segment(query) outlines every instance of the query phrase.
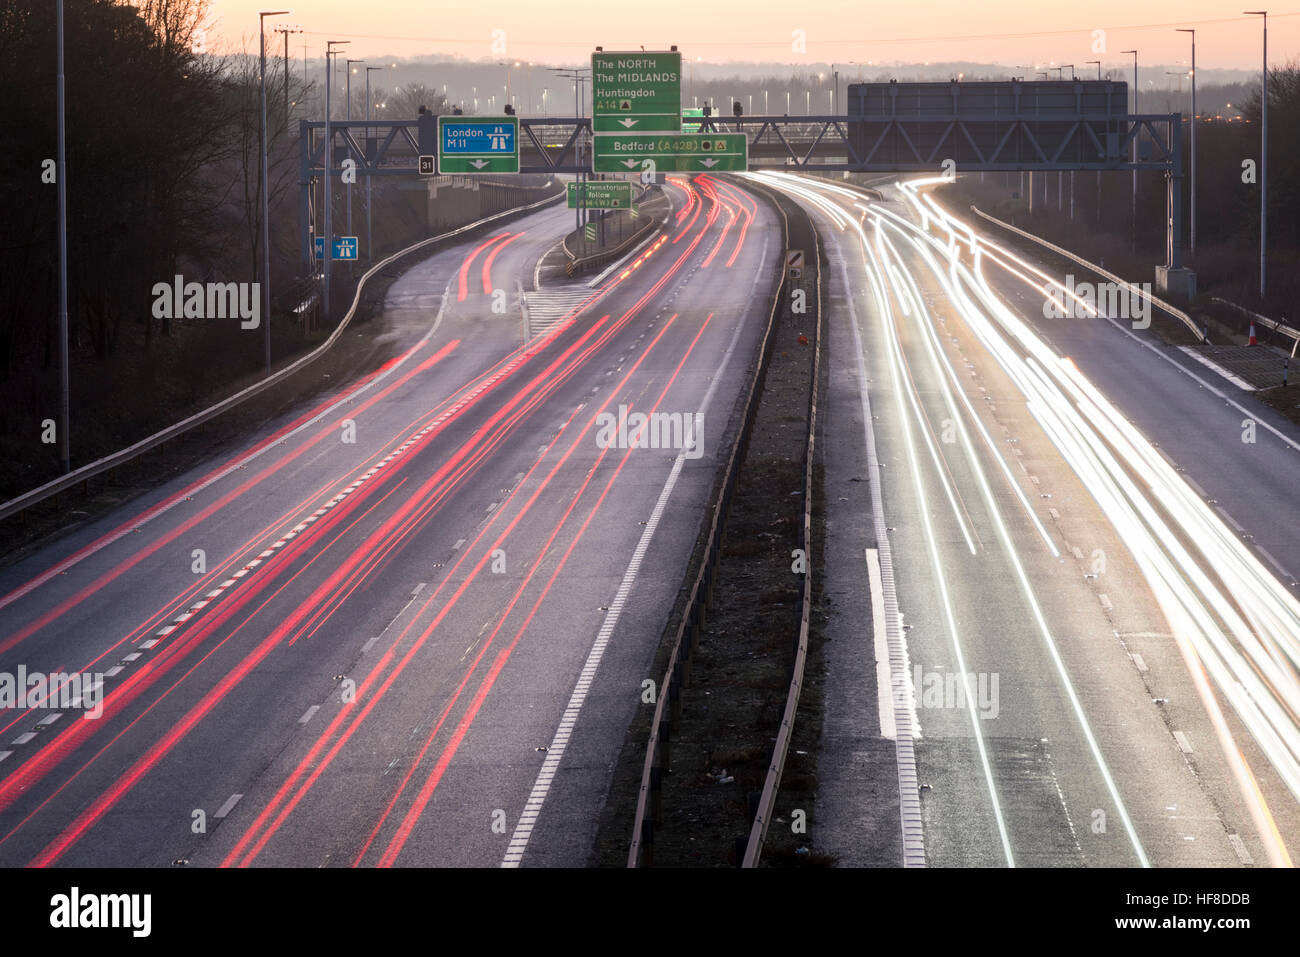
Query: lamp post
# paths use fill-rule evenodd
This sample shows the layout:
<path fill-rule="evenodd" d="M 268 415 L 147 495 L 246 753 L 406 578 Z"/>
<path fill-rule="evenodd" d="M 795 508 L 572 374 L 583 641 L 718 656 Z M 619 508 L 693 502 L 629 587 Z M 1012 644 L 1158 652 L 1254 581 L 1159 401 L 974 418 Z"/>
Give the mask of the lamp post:
<path fill-rule="evenodd" d="M 1260 297 L 1262 302 L 1266 293 L 1266 233 L 1267 211 L 1267 162 L 1268 142 L 1267 138 L 1268 104 L 1267 28 L 1267 11 L 1245 11 L 1249 15 L 1260 15 L 1263 19 L 1263 48 L 1261 106 L 1260 204 L 1261 225 L 1260 230 Z"/>
<path fill-rule="evenodd" d="M 62 474 L 70 472 L 69 396 L 69 348 L 67 274 L 67 244 L 65 116 L 64 39 L 63 0 L 57 0 L 56 15 L 57 49 L 57 198 L 59 265 L 59 356 L 60 378 L 60 417 L 58 425 L 58 439 Z"/>
<path fill-rule="evenodd" d="M 326 76 L 324 109 L 325 117 L 325 141 L 323 155 L 323 193 L 324 217 L 323 228 L 322 305 L 324 321 L 328 322 L 330 313 L 330 282 L 332 262 L 332 202 L 330 172 L 332 159 L 331 94 L 332 82 L 330 58 L 338 53 L 331 48 L 337 45 L 345 45 L 351 41 L 327 41 L 326 58 Z"/>
<path fill-rule="evenodd" d="M 1097 220 L 1099 225 L 1101 218 L 1101 172 L 1099 169 L 1096 174 L 1097 213 Z M 1096 65 L 1097 69 L 1097 77 L 1098 81 L 1102 81 L 1102 65 L 1100 60 L 1095 61 L 1086 61 L 1086 65 Z"/>
<path fill-rule="evenodd" d="M 350 90 L 351 76 L 354 72 L 353 63 L 362 63 L 366 61 L 359 59 L 346 59 L 345 64 L 347 105 L 345 115 L 347 121 L 351 121 L 351 110 L 352 102 Z M 347 235 L 353 236 L 352 206 L 351 198 L 352 190 L 352 183 L 348 182 L 346 192 L 346 203 Z M 353 274 L 354 263 L 350 261 L 348 265 L 349 275 Z M 347 135 L 351 135 L 350 128 Z"/>
<path fill-rule="evenodd" d="M 262 271 L 262 321 L 264 333 L 265 368 L 269 374 L 271 366 L 269 252 L 269 186 L 266 102 L 266 50 L 264 21 L 267 16 L 287 15 L 289 11 L 259 12 L 260 58 L 260 172 L 261 213 L 263 266 Z"/>
<path fill-rule="evenodd" d="M 1196 68 L 1195 64 L 1196 54 L 1195 36 L 1196 30 L 1192 28 L 1179 28 L 1175 31 L 1191 33 L 1191 108 L 1190 131 L 1190 185 L 1189 208 L 1189 249 L 1194 255 L 1196 246 L 1196 210 L 1197 128 L 1196 85 Z"/>
<path fill-rule="evenodd" d="M 1019 191 L 1023 202 L 1025 195 L 1025 174 L 1023 170 L 1019 174 Z M 1033 205 L 1033 191 L 1032 172 L 1030 172 L 1029 177 L 1030 190 L 1028 195 L 1029 207 L 1031 214 Z M 1019 70 L 1030 71 L 1034 69 L 1034 66 L 1022 65 L 1016 65 L 1015 69 Z"/>
<path fill-rule="evenodd" d="M 1136 251 L 1136 166 L 1138 151 L 1138 140 L 1140 133 L 1140 124 L 1134 119 L 1135 127 L 1132 138 L 1131 149 L 1132 161 L 1134 165 L 1132 172 L 1132 203 L 1131 212 L 1132 230 L 1131 241 L 1133 250 Z M 1120 51 L 1124 54 L 1132 54 L 1134 58 L 1133 89 L 1133 112 L 1136 117 L 1138 111 L 1138 95 L 1139 91 L 1138 78 L 1138 51 L 1134 50 Z"/>
<path fill-rule="evenodd" d="M 580 98 L 580 84 L 585 74 L 590 68 L 570 68 L 568 69 L 552 69 L 552 73 L 564 78 L 572 79 L 574 83 L 574 115 L 579 125 L 575 128 L 573 139 L 575 152 L 575 165 L 581 167 L 581 139 L 579 135 L 581 127 L 582 108 Z M 575 210 L 575 218 L 576 228 L 581 229 L 582 223 L 582 209 L 579 205 Z M 583 182 L 583 173 L 577 173 L 576 182 L 580 184 Z"/>
<path fill-rule="evenodd" d="M 1075 175 L 1075 171 L 1071 169 L 1070 186 L 1070 219 L 1074 220 Z M 1076 81 L 1076 73 L 1074 64 L 1065 64 L 1062 68 L 1069 68 L 1071 71 L 1071 82 Z"/>
<path fill-rule="evenodd" d="M 303 28 L 296 26 L 276 28 L 272 31 L 283 35 L 284 47 L 283 67 L 284 77 L 283 91 L 284 101 L 284 120 L 283 131 L 287 133 L 289 127 L 290 107 L 289 62 L 289 34 L 294 33 L 301 33 Z"/>
<path fill-rule="evenodd" d="M 373 264 L 372 215 L 372 176 L 368 173 L 366 179 L 366 206 L 368 263 Z M 366 119 L 368 124 L 370 120 L 372 104 L 370 80 L 370 73 L 384 69 L 381 67 L 366 66 Z M 371 133 L 369 126 L 366 127 L 366 149 L 369 153 Z"/>

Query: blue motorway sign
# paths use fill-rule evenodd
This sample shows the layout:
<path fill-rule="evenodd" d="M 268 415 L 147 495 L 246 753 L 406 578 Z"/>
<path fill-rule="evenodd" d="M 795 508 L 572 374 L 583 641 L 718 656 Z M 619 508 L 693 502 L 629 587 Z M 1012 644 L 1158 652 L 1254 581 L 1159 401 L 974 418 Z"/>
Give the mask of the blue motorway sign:
<path fill-rule="evenodd" d="M 445 174 L 503 173 L 519 173 L 518 117 L 514 116 L 489 117 L 438 116 L 438 172 Z"/>
<path fill-rule="evenodd" d="M 334 237 L 331 256 L 335 260 L 358 260 L 358 237 Z M 316 259 L 324 260 L 324 237 L 319 236 L 314 238 Z"/>

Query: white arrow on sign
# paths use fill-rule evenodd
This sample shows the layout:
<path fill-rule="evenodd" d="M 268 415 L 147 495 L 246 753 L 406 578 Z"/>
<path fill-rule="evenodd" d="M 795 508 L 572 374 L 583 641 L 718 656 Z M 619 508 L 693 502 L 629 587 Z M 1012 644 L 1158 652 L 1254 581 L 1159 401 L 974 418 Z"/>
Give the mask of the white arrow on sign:
<path fill-rule="evenodd" d="M 486 166 L 489 165 L 489 161 L 483 160 L 474 160 L 469 163 L 469 165 L 473 166 L 477 169 L 481 169 Z"/>
<path fill-rule="evenodd" d="M 630 159 L 622 161 L 623 165 L 630 169 L 634 169 L 639 165 L 639 161 L 634 159 Z"/>
<path fill-rule="evenodd" d="M 711 168 L 719 162 L 718 160 L 710 158 L 711 159 L 703 159 L 699 162 L 706 168 Z"/>
<path fill-rule="evenodd" d="M 640 120 L 627 118 L 617 121 L 626 128 L 630 128 L 636 124 Z"/>

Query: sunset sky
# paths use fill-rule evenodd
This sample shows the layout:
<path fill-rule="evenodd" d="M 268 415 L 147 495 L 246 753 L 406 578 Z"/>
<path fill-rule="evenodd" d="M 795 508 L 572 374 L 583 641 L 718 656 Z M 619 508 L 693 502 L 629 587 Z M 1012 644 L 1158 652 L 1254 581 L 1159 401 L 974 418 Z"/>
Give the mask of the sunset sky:
<path fill-rule="evenodd" d="M 554 64 L 582 62 L 598 43 L 609 49 L 665 49 L 675 42 L 686 56 L 714 63 L 737 60 L 789 62 L 914 62 L 964 60 L 1010 64 L 1076 63 L 1102 58 L 1108 66 L 1130 61 L 1119 52 L 1137 47 L 1142 62 L 1171 64 L 1189 59 L 1189 36 L 1174 32 L 1174 26 L 1196 26 L 1198 65 L 1205 68 L 1254 68 L 1260 61 L 1261 26 L 1259 17 L 1243 17 L 1240 9 L 1255 4 L 1217 0 L 1098 0 L 1085 4 L 1029 2 L 976 3 L 965 0 L 909 0 L 895 3 L 831 0 L 776 3 L 771 0 L 654 0 L 643 5 L 575 0 L 553 4 L 521 0 L 478 0 L 466 3 L 431 3 L 426 0 L 313 0 L 309 3 L 266 4 L 255 0 L 211 0 L 211 36 L 225 48 L 255 48 L 259 10 L 288 9 L 294 12 L 277 23 L 304 28 L 292 43 L 297 57 L 305 40 L 313 57 L 328 39 L 350 39 L 349 55 L 357 57 L 457 55 L 471 59 L 503 56 Z M 1300 9 L 1277 8 L 1269 14 L 1269 60 L 1276 65 L 1300 57 Z M 1093 30 L 1104 30 L 1105 54 L 1093 53 Z M 796 30 L 804 31 L 805 52 L 795 51 Z M 494 30 L 504 46 L 493 51 Z"/>

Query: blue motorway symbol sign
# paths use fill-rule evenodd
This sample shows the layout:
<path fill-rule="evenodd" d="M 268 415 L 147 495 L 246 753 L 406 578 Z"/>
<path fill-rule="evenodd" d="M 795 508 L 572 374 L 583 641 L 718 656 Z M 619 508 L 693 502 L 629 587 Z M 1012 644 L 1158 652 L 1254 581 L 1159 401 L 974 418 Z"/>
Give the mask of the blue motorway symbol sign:
<path fill-rule="evenodd" d="M 331 258 L 335 260 L 357 260 L 359 246 L 357 237 L 345 237 L 335 237 L 332 247 Z M 316 259 L 324 260 L 324 237 L 319 236 L 314 238 Z"/>
<path fill-rule="evenodd" d="M 519 173 L 519 155 L 518 120 L 517 116 L 481 117 L 439 116 L 438 121 L 438 171 L 444 174 Z"/>

